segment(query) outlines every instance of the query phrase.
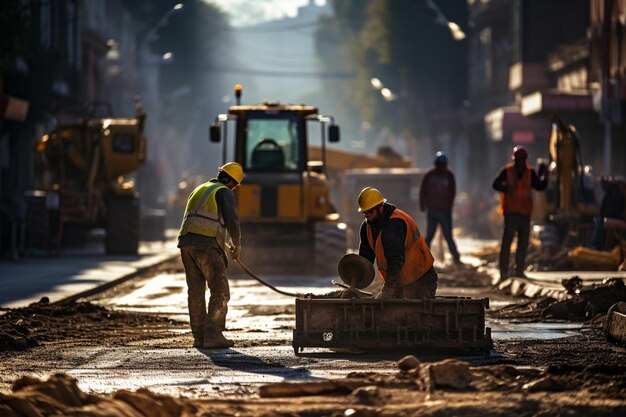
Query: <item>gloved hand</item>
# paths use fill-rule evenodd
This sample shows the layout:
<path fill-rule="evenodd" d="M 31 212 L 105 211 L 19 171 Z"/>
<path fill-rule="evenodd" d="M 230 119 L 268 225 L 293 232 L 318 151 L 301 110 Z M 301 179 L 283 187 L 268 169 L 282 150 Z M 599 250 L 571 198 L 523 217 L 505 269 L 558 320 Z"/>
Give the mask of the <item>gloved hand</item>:
<path fill-rule="evenodd" d="M 229 247 L 230 255 L 233 260 L 235 260 L 239 259 L 240 254 L 240 250 L 241 250 L 240 246 L 239 246 L 234 245 Z"/>
<path fill-rule="evenodd" d="M 384 299 L 390 299 L 397 298 L 397 288 L 385 284 L 382 289 L 381 291 L 376 297 L 377 300 Z"/>

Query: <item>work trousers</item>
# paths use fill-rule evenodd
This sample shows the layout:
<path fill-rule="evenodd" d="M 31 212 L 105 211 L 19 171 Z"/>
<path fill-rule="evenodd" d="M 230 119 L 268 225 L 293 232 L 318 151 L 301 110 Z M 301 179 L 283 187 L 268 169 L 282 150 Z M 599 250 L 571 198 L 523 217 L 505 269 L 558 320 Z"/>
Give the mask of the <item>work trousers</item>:
<path fill-rule="evenodd" d="M 504 213 L 504 227 L 500 251 L 499 263 L 501 279 L 506 279 L 509 275 L 509 265 L 510 251 L 511 244 L 516 233 L 517 233 L 517 249 L 515 255 L 515 276 L 522 276 L 525 269 L 525 260 L 529 241 L 530 225 L 530 216 L 523 215 L 516 213 Z"/>
<path fill-rule="evenodd" d="M 398 288 L 401 298 L 410 299 L 434 299 L 437 287 L 438 276 L 434 268 L 432 266 L 422 277 L 414 282 L 405 286 Z"/>
<path fill-rule="evenodd" d="M 452 218 L 451 211 L 439 210 L 428 210 L 427 215 L 427 232 L 425 240 L 429 247 L 437 229 L 437 224 L 441 225 L 442 233 L 447 243 L 454 262 L 456 263 L 460 262 L 460 256 L 452 235 Z"/>
<path fill-rule="evenodd" d="M 205 334 L 221 332 L 225 329 L 225 323 L 230 295 L 229 285 L 226 273 L 226 266 L 220 249 L 214 247 L 197 245 L 187 245 L 181 247 L 181 256 L 185 271 L 188 290 L 188 305 L 191 329 L 195 340 L 203 340 Z M 210 291 L 210 298 L 207 310 L 205 295 L 207 284 Z"/>

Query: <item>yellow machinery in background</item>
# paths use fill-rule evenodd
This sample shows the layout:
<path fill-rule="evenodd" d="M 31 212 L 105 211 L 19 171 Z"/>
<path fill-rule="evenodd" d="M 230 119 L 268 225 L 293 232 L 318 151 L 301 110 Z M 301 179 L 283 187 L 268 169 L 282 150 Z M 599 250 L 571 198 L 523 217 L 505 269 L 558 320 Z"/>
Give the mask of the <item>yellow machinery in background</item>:
<path fill-rule="evenodd" d="M 563 123 L 559 117 L 555 115 L 552 122 L 552 127 L 549 143 L 550 162 L 548 187 L 545 193 L 535 193 L 536 209 L 533 214 L 533 220 L 541 224 L 535 226 L 534 231 L 542 247 L 553 253 L 559 253 L 566 256 L 567 262 L 557 259 L 552 259 L 557 264 L 565 265 L 569 264 L 576 269 L 588 269 L 615 270 L 623 261 L 623 256 L 620 238 L 614 239 L 615 232 L 608 237 L 616 242 L 614 246 L 606 251 L 590 249 L 590 245 L 594 229 L 594 217 L 599 216 L 599 205 L 594 196 L 595 181 L 592 177 L 590 167 L 585 167 L 583 163 L 578 135 L 574 126 Z"/>
<path fill-rule="evenodd" d="M 59 122 L 55 129 L 41 137 L 35 144 L 35 189 L 26 193 L 28 247 L 60 251 L 64 242 L 73 234 L 74 239 L 82 235 L 89 229 L 100 228 L 106 229 L 105 248 L 107 254 L 137 254 L 139 238 L 139 200 L 134 181 L 130 176 L 146 161 L 146 139 L 143 132 L 146 116 L 138 102 L 135 118 L 112 118 L 110 104 L 94 102 L 82 109 L 80 116 L 72 115 L 69 120 Z M 103 106 L 106 110 L 107 117 L 94 117 Z"/>
<path fill-rule="evenodd" d="M 210 141 L 217 143 L 228 137 L 228 126 L 234 124 L 234 160 L 244 167 L 245 176 L 242 185 L 236 189 L 237 203 L 242 230 L 242 258 L 245 263 L 255 267 L 298 268 L 302 271 L 314 266 L 318 271 L 336 272 L 337 261 L 346 253 L 346 225 L 340 221 L 336 208 L 329 200 L 329 183 L 326 171 L 326 141 L 339 142 L 339 127 L 335 125 L 333 117 L 321 115 L 316 107 L 304 105 L 288 105 L 269 100 L 257 105 L 240 105 L 241 88 L 238 84 L 235 89 L 238 104 L 229 108 L 227 114 L 219 115 L 210 130 Z M 320 137 L 321 149 L 314 159 L 310 153 L 309 142 L 314 135 Z M 226 143 L 223 143 L 223 161 L 227 160 Z M 318 124 L 322 130 L 313 129 Z"/>

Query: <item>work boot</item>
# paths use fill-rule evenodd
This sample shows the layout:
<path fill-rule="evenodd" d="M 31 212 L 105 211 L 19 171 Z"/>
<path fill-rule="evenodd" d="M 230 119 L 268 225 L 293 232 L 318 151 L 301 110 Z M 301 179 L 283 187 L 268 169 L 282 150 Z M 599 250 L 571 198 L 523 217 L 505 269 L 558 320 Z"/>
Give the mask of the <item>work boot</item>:
<path fill-rule="evenodd" d="M 194 337 L 193 347 L 198 348 L 199 348 L 203 347 L 204 343 L 204 340 L 203 333 L 197 334 L 193 334 L 192 332 L 193 339 Z"/>
<path fill-rule="evenodd" d="M 523 272 L 525 271 L 516 271 L 514 275 L 514 277 L 521 278 L 527 278 L 527 275 Z"/>
<path fill-rule="evenodd" d="M 216 332 L 214 333 L 205 334 L 203 344 L 203 348 L 226 348 L 234 346 L 234 341 L 226 338 L 221 332 Z"/>
<path fill-rule="evenodd" d="M 504 269 L 500 269 L 500 281 L 502 281 L 506 280 L 509 276 L 509 271 Z"/>

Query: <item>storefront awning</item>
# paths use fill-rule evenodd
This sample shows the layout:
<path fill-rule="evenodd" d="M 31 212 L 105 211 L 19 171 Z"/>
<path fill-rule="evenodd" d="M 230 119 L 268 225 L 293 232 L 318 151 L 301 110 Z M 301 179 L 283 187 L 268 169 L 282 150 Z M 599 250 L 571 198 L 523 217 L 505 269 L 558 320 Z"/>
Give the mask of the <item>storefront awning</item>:
<path fill-rule="evenodd" d="M 549 121 L 542 119 L 529 118 L 524 116 L 517 107 L 501 107 L 493 110 L 486 115 L 484 119 L 486 135 L 491 140 L 496 142 L 503 141 L 515 144 L 524 145 L 528 145 L 534 143 L 536 138 L 542 137 L 546 137 L 550 130 L 550 125 Z"/>
<path fill-rule="evenodd" d="M 591 94 L 575 94 L 559 92 L 546 92 L 538 91 L 522 98 L 521 107 L 521 113 L 525 116 L 535 115 L 541 113 L 581 111 L 593 111 L 593 102 Z"/>

